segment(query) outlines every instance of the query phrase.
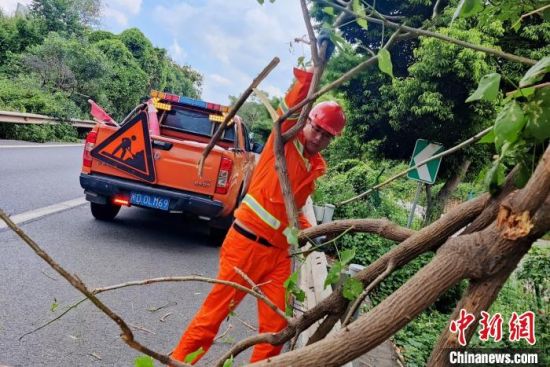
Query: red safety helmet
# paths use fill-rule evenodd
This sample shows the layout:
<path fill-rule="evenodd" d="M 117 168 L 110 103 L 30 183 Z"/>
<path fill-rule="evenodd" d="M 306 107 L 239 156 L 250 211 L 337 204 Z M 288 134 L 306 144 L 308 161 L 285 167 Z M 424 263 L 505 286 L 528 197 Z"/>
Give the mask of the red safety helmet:
<path fill-rule="evenodd" d="M 344 127 L 346 119 L 342 107 L 338 103 L 331 101 L 326 101 L 318 104 L 312 108 L 309 114 L 309 117 L 316 125 L 334 136 L 340 135 Z"/>

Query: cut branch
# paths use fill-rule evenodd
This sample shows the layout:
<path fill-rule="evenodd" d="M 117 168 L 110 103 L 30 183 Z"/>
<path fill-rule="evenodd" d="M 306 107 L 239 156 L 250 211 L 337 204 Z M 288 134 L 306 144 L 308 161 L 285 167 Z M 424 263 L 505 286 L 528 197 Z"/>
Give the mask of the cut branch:
<path fill-rule="evenodd" d="M 279 57 L 275 57 L 252 82 L 250 85 L 240 97 L 237 102 L 233 105 L 213 136 L 207 146 L 204 150 L 198 164 L 198 173 L 200 177 L 202 177 L 203 167 L 206 159 L 213 148 L 221 136 L 225 128 L 253 91 L 260 83 L 277 65 L 280 61 Z"/>
<path fill-rule="evenodd" d="M 368 285 L 365 289 L 354 302 L 350 308 L 348 313 L 342 324 L 343 326 L 347 326 L 350 323 L 353 316 L 357 310 L 359 306 L 363 301 L 368 294 L 394 270 L 395 267 L 393 259 L 388 262 L 387 269 L 375 279 L 372 283 Z"/>
<path fill-rule="evenodd" d="M 436 249 L 447 240 L 447 238 L 465 226 L 481 213 L 490 198 L 487 194 L 456 207 L 439 220 L 419 231 L 372 263 L 355 276 L 366 287 L 386 270 L 390 261 L 394 261 L 396 270 L 422 254 Z M 333 314 L 341 317 L 345 312 L 348 302 L 342 295 L 340 288 L 338 292 L 334 292 L 315 307 L 308 311 L 302 316 L 303 320 L 297 320 L 297 326 L 306 328 L 322 317 L 328 314 Z M 326 337 L 315 332 L 316 341 Z"/>
<path fill-rule="evenodd" d="M 391 240 L 401 242 L 413 235 L 417 231 L 400 226 L 389 220 L 384 218 L 385 219 L 349 219 L 339 220 L 310 227 L 301 231 L 299 235 L 299 242 L 303 243 L 309 239 L 311 239 L 326 235 L 335 235 L 347 231 L 351 232 L 372 233 L 377 234 L 382 237 Z"/>
<path fill-rule="evenodd" d="M 287 116 L 283 119 L 281 116 L 274 124 L 274 152 L 276 161 L 275 166 L 282 192 L 288 221 L 291 228 L 299 228 L 297 217 L 297 208 L 291 188 L 290 180 L 288 175 L 286 159 L 284 152 L 284 144 L 288 141 L 283 138 L 281 128 L 281 122 L 285 120 L 291 114 L 283 114 Z M 320 56 L 316 44 L 316 40 L 310 20 L 309 13 L 305 0 L 301 0 L 301 6 L 304 19 L 310 40 L 310 46 L 314 64 L 313 78 L 309 88 L 308 96 L 316 89 L 324 68 L 320 63 Z M 302 110 L 296 126 L 305 121 L 305 117 L 311 107 L 312 100 L 304 110 Z M 324 58 L 324 49 L 322 55 Z"/>
<path fill-rule="evenodd" d="M 480 278 L 496 274 L 504 269 L 506 264 L 505 259 L 526 252 L 536 238 L 550 229 L 550 208 L 546 205 L 538 205 L 532 219 L 533 229 L 528 236 L 515 240 L 509 240 L 503 234 L 503 230 L 498 228 L 496 222 L 481 232 L 449 239 L 440 249 L 432 261 L 418 272 L 400 288 L 372 310 L 336 333 L 330 338 L 325 339 L 297 351 L 293 351 L 256 364 L 258 366 L 279 366 L 298 365 L 303 366 L 340 365 L 354 359 L 375 347 L 399 330 L 430 305 L 446 290 L 464 278 Z M 522 209 L 518 201 L 511 211 L 516 212 Z M 523 189 L 519 193 L 526 195 L 530 190 Z M 541 196 L 545 191 L 539 191 Z M 550 200 L 545 201 L 550 205 Z"/>
<path fill-rule="evenodd" d="M 75 276 L 68 272 L 56 262 L 31 238 L 21 229 L 0 209 L 0 218 L 40 257 L 45 261 L 74 287 L 82 293 L 98 308 L 116 323 L 122 331 L 121 339 L 132 348 L 152 357 L 164 364 L 170 364 L 177 367 L 185 367 L 190 365 L 174 360 L 167 356 L 154 351 L 136 341 L 132 332 L 128 324 L 119 316 L 95 296 L 93 292 L 89 291 L 83 282 Z"/>

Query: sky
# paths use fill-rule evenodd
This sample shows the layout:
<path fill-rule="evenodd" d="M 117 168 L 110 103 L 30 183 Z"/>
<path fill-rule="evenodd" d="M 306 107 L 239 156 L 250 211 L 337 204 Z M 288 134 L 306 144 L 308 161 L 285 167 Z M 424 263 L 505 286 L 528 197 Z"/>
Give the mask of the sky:
<path fill-rule="evenodd" d="M 203 75 L 202 98 L 209 102 L 228 104 L 228 95 L 239 96 L 266 65 L 276 56 L 282 61 L 260 85 L 260 89 L 268 92 L 270 96 L 282 96 L 292 81 L 292 67 L 302 55 L 309 59 L 309 46 L 302 43 L 295 43 L 293 39 L 302 37 L 307 33 L 298 0 L 277 0 L 273 3 L 267 0 L 261 5 L 255 0 L 104 0 L 100 28 L 117 34 L 128 28 L 137 27 L 150 39 L 155 47 L 165 48 L 174 61 L 182 65 L 189 65 Z M 12 14 L 15 10 L 17 3 L 30 4 L 31 0 L 0 0 L 0 7 L 8 14 Z"/>

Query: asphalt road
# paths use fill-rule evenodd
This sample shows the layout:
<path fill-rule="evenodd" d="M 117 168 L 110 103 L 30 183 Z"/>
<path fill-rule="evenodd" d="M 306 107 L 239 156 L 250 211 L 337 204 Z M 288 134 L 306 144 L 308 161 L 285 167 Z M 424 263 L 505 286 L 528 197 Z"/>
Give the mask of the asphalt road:
<path fill-rule="evenodd" d="M 91 216 L 88 205 L 84 204 L 22 223 L 21 228 L 27 233 L 66 270 L 77 275 L 91 288 L 156 277 L 198 274 L 211 277 L 216 275 L 219 248 L 209 243 L 206 223 L 176 215 L 164 215 L 138 208 L 124 208 L 112 223 L 98 222 Z M 118 326 L 89 302 L 85 302 L 45 328 L 21 337 L 59 315 L 69 306 L 84 298 L 9 229 L 0 229 L 0 262 L 0 366 L 132 366 L 139 353 L 130 348 L 120 339 Z M 12 216 L 83 196 L 78 180 L 82 146 L 9 148 L 14 145 L 28 145 L 27 143 L 0 141 L 0 207 Z M 179 282 L 126 288 L 101 294 L 99 298 L 130 324 L 137 340 L 160 353 L 168 353 L 179 339 L 181 333 L 200 305 L 211 286 L 203 283 L 183 283 Z M 236 318 L 256 326 L 256 301 L 247 297 L 236 311 L 237 317 L 232 317 L 221 326 L 220 334 L 231 328 L 229 332 L 215 344 L 199 365 L 211 365 L 232 343 L 255 333 Z M 249 352 L 236 358 L 237 363 L 248 360 Z"/>

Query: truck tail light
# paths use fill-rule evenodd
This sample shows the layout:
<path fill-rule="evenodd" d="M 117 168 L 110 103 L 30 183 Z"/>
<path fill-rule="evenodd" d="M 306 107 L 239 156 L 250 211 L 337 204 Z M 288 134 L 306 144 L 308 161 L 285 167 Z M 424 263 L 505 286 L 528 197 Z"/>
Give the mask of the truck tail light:
<path fill-rule="evenodd" d="M 231 174 L 233 162 L 230 158 L 222 157 L 219 171 L 217 181 L 215 193 L 220 194 L 226 194 L 228 190 L 229 184 L 229 179 Z"/>
<path fill-rule="evenodd" d="M 95 131 L 90 131 L 87 135 L 85 141 L 83 156 L 83 166 L 86 167 L 91 167 L 92 163 L 92 161 L 91 152 L 95 145 L 97 137 L 97 132 Z"/>
<path fill-rule="evenodd" d="M 112 200 L 112 203 L 116 205 L 121 205 L 130 206 L 130 202 L 128 197 L 123 195 L 115 195 Z"/>

